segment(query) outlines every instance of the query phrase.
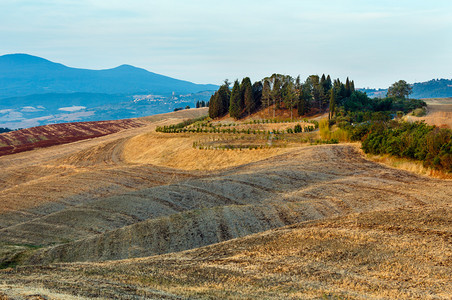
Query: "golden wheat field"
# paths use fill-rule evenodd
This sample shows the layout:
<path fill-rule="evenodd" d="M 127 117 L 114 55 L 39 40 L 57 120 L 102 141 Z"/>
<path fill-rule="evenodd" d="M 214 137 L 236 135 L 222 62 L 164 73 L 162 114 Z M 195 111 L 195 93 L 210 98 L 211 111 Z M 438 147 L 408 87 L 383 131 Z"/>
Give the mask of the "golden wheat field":
<path fill-rule="evenodd" d="M 140 119 L 144 126 L 126 129 L 109 135 L 0 157 L 0 299 L 450 299 L 452 295 L 452 181 L 421 175 L 369 160 L 361 151 L 358 144 L 312 145 L 301 139 L 281 147 L 238 149 L 200 149 L 194 146 L 201 140 L 232 139 L 221 134 L 197 133 L 168 134 L 155 131 L 156 126 L 175 124 L 184 119 L 198 117 L 206 113 L 206 108 L 183 111 Z M 307 140 L 315 133 L 304 133 Z"/>

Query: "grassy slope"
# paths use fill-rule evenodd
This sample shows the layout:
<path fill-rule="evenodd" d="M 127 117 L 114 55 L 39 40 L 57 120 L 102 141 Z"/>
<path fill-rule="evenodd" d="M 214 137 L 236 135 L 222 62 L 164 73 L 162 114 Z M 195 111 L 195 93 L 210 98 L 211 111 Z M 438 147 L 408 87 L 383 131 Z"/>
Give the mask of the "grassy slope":
<path fill-rule="evenodd" d="M 181 180 L 174 184 L 150 188 L 106 198 L 55 213 L 40 219 L 9 227 L 1 231 L 5 240 L 11 243 L 34 244 L 38 241 L 49 243 L 61 243 L 65 239 L 72 242 L 40 250 L 29 261 L 35 263 L 58 261 L 92 261 L 146 256 L 194 248 L 302 221 L 357 212 L 391 208 L 422 203 L 440 203 L 452 195 L 450 185 L 385 168 L 363 160 L 352 145 L 336 145 L 334 146 L 308 147 L 252 164 L 189 179 Z M 426 187 L 435 188 L 438 192 L 427 199 Z M 32 228 L 46 225 L 45 230 L 35 234 Z"/>
<path fill-rule="evenodd" d="M 425 120 L 426 124 L 435 125 L 441 127 L 445 127 L 452 128 L 452 98 L 435 98 L 431 99 L 423 99 L 427 104 L 428 115 L 421 117 L 407 116 L 407 119 L 411 121 L 416 121 Z"/>
<path fill-rule="evenodd" d="M 0 195 L 2 212 L 0 238 L 10 244 L 1 246 L 0 254 L 12 257 L 12 262 L 86 261 L 137 257 L 190 249 L 239 237 L 235 240 L 189 251 L 140 259 L 98 263 L 24 267 L 0 272 L 0 291 L 17 298 L 29 293 L 61 298 L 82 295 L 89 298 L 120 296 L 124 298 L 145 295 L 156 298 L 177 298 L 176 295 L 213 298 L 315 298 L 330 293 L 351 298 L 379 297 L 394 298 L 448 298 L 452 290 L 448 281 L 450 243 L 452 182 L 425 178 L 370 162 L 364 159 L 354 145 L 331 145 L 285 149 L 281 152 L 246 150 L 230 156 L 220 170 L 192 171 L 205 168 L 205 162 L 221 158 L 224 154 L 237 152 L 195 150 L 190 146 L 200 135 L 168 138 L 179 146 L 178 150 L 153 156 L 165 141 L 160 134 L 148 134 L 157 125 L 177 122 L 186 115 L 171 114 L 149 118 L 150 125 L 91 140 L 27 152 L 0 158 L 3 173 Z M 199 163 L 185 167 L 185 171 L 169 168 L 164 165 L 183 167 L 195 155 Z M 36 249 L 38 243 L 55 246 Z M 289 224 L 294 226 L 262 232 Z M 21 257 L 13 258 L 19 252 Z"/>

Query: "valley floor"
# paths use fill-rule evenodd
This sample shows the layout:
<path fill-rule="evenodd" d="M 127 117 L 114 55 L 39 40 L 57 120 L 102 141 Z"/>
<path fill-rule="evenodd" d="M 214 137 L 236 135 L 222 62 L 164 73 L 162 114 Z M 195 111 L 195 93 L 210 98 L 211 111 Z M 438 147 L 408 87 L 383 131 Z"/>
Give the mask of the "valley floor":
<path fill-rule="evenodd" d="M 173 135 L 153 132 L 157 125 L 175 123 L 187 116 L 176 114 L 148 121 L 148 125 L 89 140 L 0 157 L 0 264 L 0 299 L 257 299 L 397 299 L 449 299 L 452 295 L 451 273 L 452 267 L 452 181 L 423 177 L 366 160 L 355 144 L 308 146 L 304 145 L 254 150 L 200 150 L 192 147 L 201 135 Z M 212 169 L 206 162 L 216 162 Z"/>

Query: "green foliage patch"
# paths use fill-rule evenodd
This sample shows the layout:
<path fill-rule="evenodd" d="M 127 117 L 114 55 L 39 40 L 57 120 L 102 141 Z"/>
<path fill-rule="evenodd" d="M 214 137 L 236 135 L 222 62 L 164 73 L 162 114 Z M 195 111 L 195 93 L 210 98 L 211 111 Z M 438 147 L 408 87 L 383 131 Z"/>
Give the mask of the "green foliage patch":
<path fill-rule="evenodd" d="M 390 122 L 378 122 L 361 125 L 352 130 L 352 139 L 358 140 L 362 140 L 362 148 L 366 153 L 377 154 L 390 154 L 399 157 L 414 159 L 422 161 L 426 167 L 430 167 L 447 172 L 452 172 L 452 132 L 450 129 L 440 128 L 428 125 L 423 122 L 417 122 L 413 123 L 392 121 Z"/>

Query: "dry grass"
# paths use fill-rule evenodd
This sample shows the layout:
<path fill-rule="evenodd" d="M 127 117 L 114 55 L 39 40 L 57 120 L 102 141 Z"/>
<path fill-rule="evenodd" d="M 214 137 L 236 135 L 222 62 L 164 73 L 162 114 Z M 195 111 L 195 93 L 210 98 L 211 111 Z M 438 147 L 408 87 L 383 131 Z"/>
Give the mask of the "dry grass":
<path fill-rule="evenodd" d="M 452 98 L 435 98 L 433 99 L 423 99 L 427 104 L 427 110 L 428 112 L 426 116 L 421 117 L 417 117 L 409 115 L 404 118 L 410 121 L 417 121 L 424 120 L 427 124 L 434 125 L 441 127 L 447 127 L 452 129 Z"/>
<path fill-rule="evenodd" d="M 209 135 L 199 134 L 170 134 L 148 133 L 130 139 L 124 146 L 123 157 L 127 163 L 152 164 L 186 170 L 214 170 L 241 165 L 269 158 L 280 154 L 287 153 L 290 149 L 279 148 L 244 150 L 202 150 L 193 148 L 193 143 Z"/>
<path fill-rule="evenodd" d="M 85 198 L 94 198 L 122 193 L 139 188 L 153 186 L 158 182 L 149 175 L 148 166 L 139 167 L 124 164 L 121 159 L 122 147 L 125 141 L 131 137 L 155 130 L 155 126 L 171 123 L 177 123 L 184 119 L 198 117 L 206 113 L 206 109 L 193 109 L 147 117 L 138 119 L 141 122 L 145 122 L 149 125 L 140 128 L 130 129 L 105 136 L 47 148 L 37 149 L 12 155 L 0 157 L 0 213 L 7 212 L 17 212 L 18 218 L 25 220 L 33 216 L 34 212 L 23 212 L 28 209 L 46 204 L 60 201 L 64 203 L 68 201 L 72 204 L 73 200 L 67 199 L 78 198 L 80 194 Z M 124 186 L 124 178 L 128 178 L 129 182 Z M 0 228 L 5 226 L 0 218 Z M 161 177 L 164 181 L 166 176 Z"/>
<path fill-rule="evenodd" d="M 342 299 L 449 299 L 452 295 L 452 284 L 450 278 L 452 248 L 450 242 L 451 237 L 452 213 L 450 207 L 439 207 L 426 206 L 355 214 L 344 217 L 303 223 L 189 251 L 148 258 L 91 264 L 71 264 L 46 267 L 29 267 L 1 272 L 6 284 L 13 285 L 26 282 L 25 287 L 35 289 L 44 283 L 51 291 L 65 294 L 94 295 L 107 298 L 114 293 L 124 299 L 135 296 L 156 297 L 158 291 L 162 298 L 184 297 L 206 299 L 318 299 L 329 296 Z"/>
<path fill-rule="evenodd" d="M 417 174 L 430 177 L 444 179 L 452 179 L 452 174 L 426 167 L 424 167 L 422 162 L 408 159 L 404 158 L 399 158 L 388 154 L 384 155 L 378 155 L 366 154 L 366 158 L 376 162 L 384 164 L 388 166 L 407 171 Z"/>
<path fill-rule="evenodd" d="M 346 130 L 339 128 L 336 125 L 332 128 L 330 128 L 328 119 L 321 119 L 319 123 L 319 125 L 320 137 L 325 140 L 335 139 L 336 140 L 342 142 L 349 142 L 350 140 L 350 133 Z"/>
<path fill-rule="evenodd" d="M 13 256 L 19 251 L 27 251 L 27 262 L 80 261 L 76 263 L 16 267 L 0 271 L 0 298 L 35 299 L 134 299 L 139 298 L 162 299 L 196 298 L 205 299 L 370 299 L 450 299 L 452 295 L 451 270 L 452 182 L 420 176 L 366 160 L 354 144 L 330 145 L 238 151 L 193 149 L 193 141 L 199 140 L 204 134 L 162 134 L 154 132 L 154 126 L 175 123 L 197 111 L 193 111 L 149 118 L 147 127 L 129 130 L 97 139 L 28 152 L 1 158 L 0 191 L 0 240 L 11 242 L 1 247 L 0 255 Z M 172 252 L 148 257 L 95 263 L 79 263 L 84 261 L 130 258 Z M 29 248 L 28 243 L 44 245 L 39 249 Z"/>

